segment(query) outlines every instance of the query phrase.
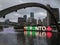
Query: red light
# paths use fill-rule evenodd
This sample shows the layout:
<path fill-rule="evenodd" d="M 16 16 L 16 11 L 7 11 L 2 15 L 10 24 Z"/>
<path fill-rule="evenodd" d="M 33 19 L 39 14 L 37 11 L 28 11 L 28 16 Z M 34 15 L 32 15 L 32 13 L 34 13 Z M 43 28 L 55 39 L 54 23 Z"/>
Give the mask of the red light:
<path fill-rule="evenodd" d="M 52 29 L 49 25 L 47 28 L 47 31 L 51 31 Z"/>
<path fill-rule="evenodd" d="M 52 33 L 51 32 L 47 32 L 46 34 L 47 38 L 51 39 L 50 38 L 52 37 Z"/>

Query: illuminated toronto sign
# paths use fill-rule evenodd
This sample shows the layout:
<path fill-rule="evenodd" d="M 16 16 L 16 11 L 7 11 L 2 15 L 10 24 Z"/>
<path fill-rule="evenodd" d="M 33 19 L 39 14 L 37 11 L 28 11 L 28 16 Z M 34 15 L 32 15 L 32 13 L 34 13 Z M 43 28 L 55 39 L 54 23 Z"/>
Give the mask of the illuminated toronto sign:
<path fill-rule="evenodd" d="M 36 35 L 37 36 L 50 38 L 52 37 L 52 32 L 49 32 L 53 30 L 52 29 L 49 25 L 48 27 L 44 26 L 27 26 L 25 27 L 24 28 L 24 34 L 27 35 L 34 35 L 32 36 Z M 37 32 L 36 33 L 36 31 L 37 31 Z M 44 31 L 45 31 L 45 32 L 44 33 Z"/>
<path fill-rule="evenodd" d="M 28 27 L 24 27 L 24 29 L 29 30 L 42 30 L 45 31 L 43 30 L 51 31 L 52 29 L 49 25 L 48 27 L 42 26 L 26 26 Z"/>

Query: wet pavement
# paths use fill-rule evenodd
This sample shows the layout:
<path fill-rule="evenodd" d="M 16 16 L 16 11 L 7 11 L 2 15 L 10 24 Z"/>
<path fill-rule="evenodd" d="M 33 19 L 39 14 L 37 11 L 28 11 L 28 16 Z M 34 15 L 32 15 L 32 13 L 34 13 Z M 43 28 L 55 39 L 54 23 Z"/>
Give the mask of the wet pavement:
<path fill-rule="evenodd" d="M 54 37 L 50 38 L 52 39 L 48 39 L 45 37 L 33 36 L 25 36 L 23 32 L 17 33 L 15 32 L 13 28 L 6 28 L 2 31 L 4 32 L 0 32 L 0 45 L 55 45 L 57 44 L 53 44 L 55 43 L 56 43 L 57 37 L 57 33 L 53 33 Z M 52 44 L 53 40 L 56 41 Z"/>

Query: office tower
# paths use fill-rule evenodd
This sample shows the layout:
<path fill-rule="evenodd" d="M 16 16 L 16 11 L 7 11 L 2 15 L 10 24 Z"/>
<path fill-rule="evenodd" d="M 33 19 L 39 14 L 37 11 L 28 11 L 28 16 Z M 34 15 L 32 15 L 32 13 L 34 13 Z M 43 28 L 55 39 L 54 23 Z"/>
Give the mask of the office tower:
<path fill-rule="evenodd" d="M 52 15 L 49 14 L 49 12 L 47 12 L 47 21 L 48 23 L 47 24 L 51 26 L 54 30 L 57 30 L 56 24 L 54 20 L 56 19 L 54 19 L 53 19 Z M 56 18 L 57 24 L 59 20 L 59 8 L 52 8 L 51 6 L 47 5 L 47 7 L 49 7 L 51 9 L 54 16 Z"/>
<path fill-rule="evenodd" d="M 58 23 L 59 19 L 59 8 L 53 8 L 48 5 L 47 5 L 52 11 Z M 47 11 L 47 16 L 49 25 L 54 25 L 55 23 L 52 17 L 52 15 L 50 15 Z"/>
<path fill-rule="evenodd" d="M 46 26 L 49 24 L 48 21 L 47 17 L 46 16 L 43 20 L 43 25 Z"/>
<path fill-rule="evenodd" d="M 27 19 L 27 15 L 24 15 L 23 17 L 26 22 Z"/>
<path fill-rule="evenodd" d="M 20 23 L 24 22 L 24 18 L 22 17 L 18 17 L 18 23 Z"/>
<path fill-rule="evenodd" d="M 34 12 L 31 12 L 30 15 L 30 17 L 34 18 Z"/>
<path fill-rule="evenodd" d="M 9 19 L 6 19 L 5 22 L 6 24 L 10 22 Z"/>
<path fill-rule="evenodd" d="M 36 25 L 37 24 L 37 20 L 31 17 L 29 17 L 28 20 L 28 24 L 32 25 Z"/>
<path fill-rule="evenodd" d="M 38 19 L 38 25 L 42 25 L 42 23 L 41 19 Z"/>

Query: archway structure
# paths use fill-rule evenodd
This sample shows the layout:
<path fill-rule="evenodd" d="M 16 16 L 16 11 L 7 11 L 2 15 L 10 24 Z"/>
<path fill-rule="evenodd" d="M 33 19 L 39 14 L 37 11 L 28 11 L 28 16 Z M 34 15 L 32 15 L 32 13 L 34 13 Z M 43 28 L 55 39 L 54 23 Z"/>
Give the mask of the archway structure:
<path fill-rule="evenodd" d="M 5 16 L 5 15 L 17 10 L 24 8 L 31 7 L 38 7 L 42 8 L 46 10 L 50 13 L 51 16 L 52 14 L 52 17 L 54 20 L 56 24 L 56 26 L 59 32 L 60 32 L 58 24 L 56 19 L 53 14 L 52 10 L 48 7 L 42 4 L 38 3 L 31 2 L 29 3 L 25 3 L 16 5 L 5 9 L 0 11 L 0 17 Z"/>

